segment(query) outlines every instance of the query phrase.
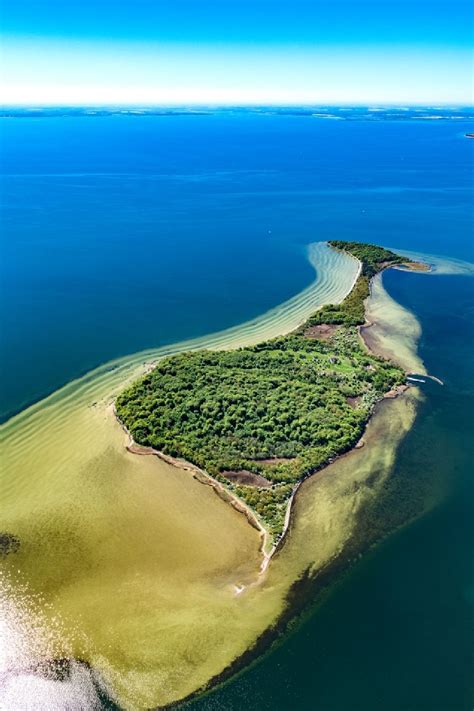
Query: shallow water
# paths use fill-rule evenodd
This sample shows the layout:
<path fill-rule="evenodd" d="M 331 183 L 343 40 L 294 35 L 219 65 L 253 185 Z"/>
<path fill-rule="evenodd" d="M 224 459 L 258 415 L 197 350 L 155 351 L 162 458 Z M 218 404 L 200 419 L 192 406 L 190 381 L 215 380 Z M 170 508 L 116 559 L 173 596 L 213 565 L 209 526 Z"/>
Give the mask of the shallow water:
<path fill-rule="evenodd" d="M 288 540 L 261 579 L 257 576 L 261 560 L 258 535 L 242 517 L 216 497 L 212 490 L 155 458 L 134 456 L 125 451 L 126 438 L 111 411 L 111 398 L 127 377 L 136 377 L 148 353 L 113 370 L 106 368 L 58 392 L 42 405 L 32 407 L 2 427 L 6 472 L 2 505 L 5 530 L 14 531 L 20 542 L 20 551 L 7 557 L 5 568 L 8 601 L 41 617 L 43 633 L 37 636 L 38 625 L 28 626 L 23 636 L 33 635 L 33 658 L 76 657 L 93 665 L 110 695 L 127 708 L 140 708 L 172 702 L 196 690 L 240 655 L 284 612 L 288 591 L 303 573 L 315 573 L 351 546 L 357 521 L 392 471 L 397 446 L 414 421 L 417 390 L 384 406 L 368 428 L 365 447 L 344 457 L 302 486 L 296 501 L 294 522 Z M 315 282 L 312 299 L 299 299 L 292 317 L 297 324 L 306 310 L 312 311 L 331 286 L 329 259 L 327 279 Z M 399 307 L 385 310 L 374 329 L 381 329 L 393 350 L 399 336 L 395 328 L 390 336 L 389 322 L 410 317 Z M 32 664 L 20 643 L 7 691 L 18 688 L 17 678 Z M 241 343 L 278 326 L 273 312 L 250 329 L 242 327 Z M 346 291 L 355 277 L 353 260 L 337 253 L 338 275 L 346 264 Z M 330 250 L 322 244 L 310 252 L 324 258 Z M 207 344 L 225 346 L 224 334 L 207 340 Z M 371 301 L 388 299 L 381 285 Z M 238 343 L 238 331 L 230 330 L 228 345 Z M 291 309 L 282 306 L 282 329 Z M 86 674 L 84 694 L 91 682 Z M 236 589 L 245 588 L 236 598 Z"/>

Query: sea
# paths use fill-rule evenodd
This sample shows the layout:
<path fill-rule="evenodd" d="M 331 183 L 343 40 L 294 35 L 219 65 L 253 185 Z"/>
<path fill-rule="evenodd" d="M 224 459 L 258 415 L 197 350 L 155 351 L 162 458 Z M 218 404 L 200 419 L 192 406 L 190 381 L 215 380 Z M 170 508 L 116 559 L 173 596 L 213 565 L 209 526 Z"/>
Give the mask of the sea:
<path fill-rule="evenodd" d="M 473 110 L 465 108 L 237 107 L 225 110 L 83 109 L 1 111 L 0 417 L 2 422 L 75 378 L 112 359 L 224 329 L 253 319 L 305 289 L 315 277 L 307 258 L 307 244 L 330 239 L 354 240 L 474 263 L 473 152 Z M 433 276 L 389 271 L 383 278 L 388 294 L 416 315 L 423 330 L 418 350 L 429 372 L 443 380 L 444 386 L 428 384 L 415 425 L 399 449 L 393 476 L 424 477 L 434 505 L 365 554 L 321 598 L 309 602 L 304 615 L 260 659 L 220 687 L 186 705 L 194 711 L 471 711 L 474 700 L 472 673 L 474 581 L 473 566 L 474 280 L 468 272 Z"/>

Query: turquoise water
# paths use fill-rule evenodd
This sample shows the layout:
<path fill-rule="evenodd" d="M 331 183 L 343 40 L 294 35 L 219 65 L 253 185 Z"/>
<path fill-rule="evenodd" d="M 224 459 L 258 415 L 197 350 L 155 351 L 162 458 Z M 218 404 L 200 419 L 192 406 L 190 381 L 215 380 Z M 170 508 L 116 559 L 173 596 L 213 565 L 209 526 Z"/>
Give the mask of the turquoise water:
<path fill-rule="evenodd" d="M 304 254 L 307 243 L 334 238 L 357 239 L 473 261 L 472 156 L 474 142 L 463 138 L 470 125 L 463 121 L 327 121 L 304 116 L 219 113 L 206 116 L 121 116 L 0 119 L 2 143 L 1 394 L 3 419 L 83 372 L 114 357 L 218 330 L 250 319 L 302 290 L 314 276 Z M 427 385 L 425 406 L 399 454 L 395 476 L 439 497 L 437 507 L 364 557 L 302 624 L 256 666 L 192 706 L 200 711 L 286 709 L 390 711 L 463 711 L 472 708 L 470 676 L 474 590 L 472 559 L 473 364 L 472 359 L 474 313 L 473 280 L 467 277 L 410 275 L 387 273 L 384 283 L 392 296 L 417 314 L 424 329 L 420 349 L 429 371 L 445 380 L 444 388 Z"/>

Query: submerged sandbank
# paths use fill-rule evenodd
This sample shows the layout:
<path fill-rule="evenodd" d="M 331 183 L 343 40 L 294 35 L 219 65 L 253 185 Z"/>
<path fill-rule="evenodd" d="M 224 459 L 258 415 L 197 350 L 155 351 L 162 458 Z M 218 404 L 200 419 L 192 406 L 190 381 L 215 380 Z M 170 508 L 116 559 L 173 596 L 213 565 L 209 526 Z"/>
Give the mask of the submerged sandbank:
<path fill-rule="evenodd" d="M 398 444 L 414 419 L 414 392 L 386 404 L 369 425 L 366 447 L 337 462 L 301 487 L 289 536 L 260 585 L 252 585 L 260 562 L 258 533 L 242 517 L 186 472 L 178 471 L 154 457 L 137 457 L 124 450 L 124 434 L 110 412 L 110 402 L 126 381 L 135 378 L 160 355 L 192 347 L 233 347 L 254 342 L 296 327 L 320 304 L 335 300 L 335 289 L 343 298 L 357 276 L 357 265 L 350 258 L 317 244 L 312 258 L 325 261 L 324 271 L 304 293 L 254 322 L 218 335 L 116 361 L 71 384 L 11 420 L 0 429 L 3 442 L 5 476 L 2 488 L 3 529 L 19 537 L 19 551 L 6 558 L 3 566 L 9 587 L 8 600 L 28 616 L 39 610 L 49 635 L 48 644 L 39 639 L 34 655 L 85 659 L 99 672 L 111 695 L 125 708 L 143 708 L 164 705 L 193 693 L 247 651 L 269 626 L 276 624 L 286 609 L 288 592 L 306 569 L 314 573 L 346 547 L 365 503 L 378 491 L 370 483 L 376 470 L 379 482 L 389 476 Z M 11 679 L 21 673 L 24 650 L 30 648 L 35 632 L 30 629 L 8 669 Z M 397 333 L 391 342 L 387 323 L 385 341 L 396 351 Z M 384 325 L 384 316 L 394 319 L 394 312 L 381 313 L 377 324 Z M 382 291 L 370 297 L 374 307 Z M 379 424 L 385 437 L 376 436 Z"/>
<path fill-rule="evenodd" d="M 370 351 L 380 356 L 391 360 L 399 365 L 407 372 L 427 373 L 425 366 L 417 353 L 417 344 L 421 334 L 421 328 L 416 318 L 409 310 L 404 308 L 393 299 L 386 291 L 383 285 L 383 273 L 374 277 L 371 283 L 371 296 L 366 304 L 366 314 L 367 324 L 359 328 L 363 339 Z"/>

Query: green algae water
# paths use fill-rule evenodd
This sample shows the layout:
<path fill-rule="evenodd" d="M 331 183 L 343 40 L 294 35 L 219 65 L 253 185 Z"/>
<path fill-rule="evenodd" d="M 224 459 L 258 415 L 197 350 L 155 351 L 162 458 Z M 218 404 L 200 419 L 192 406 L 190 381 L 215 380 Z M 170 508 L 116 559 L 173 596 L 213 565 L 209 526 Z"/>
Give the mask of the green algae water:
<path fill-rule="evenodd" d="M 263 584 L 254 585 L 260 561 L 257 535 L 208 489 L 148 458 L 134 458 L 124 452 L 124 437 L 108 409 L 114 393 L 178 341 L 197 337 L 183 347 L 229 347 L 278 334 L 297 325 L 331 291 L 331 300 L 344 294 L 354 276 L 354 265 L 323 262 L 324 249 L 312 256 L 323 291 L 315 292 L 305 246 L 316 239 L 351 238 L 472 261 L 471 144 L 463 140 L 463 123 L 323 122 L 283 116 L 223 116 L 152 119 L 145 126 L 128 117 L 99 123 L 88 118 L 14 120 L 2 128 L 5 148 L 2 224 L 2 409 L 4 419 L 70 380 L 69 386 L 6 422 L 2 430 L 2 529 L 19 538 L 20 548 L 2 561 L 5 614 L 2 619 L 3 698 L 6 708 L 26 707 L 28 699 L 40 700 L 44 708 L 149 708 L 182 698 L 219 673 L 280 618 L 295 579 L 328 564 L 353 536 L 380 538 L 407 518 L 414 521 L 360 559 L 350 551 L 334 586 L 293 591 L 303 616 L 291 635 L 253 667 L 191 705 L 199 709 L 426 709 L 470 709 L 469 658 L 473 584 L 471 574 L 472 502 L 472 279 L 451 260 L 443 276 L 387 273 L 382 280 L 391 298 L 410 312 L 396 311 L 394 322 L 407 324 L 396 342 L 418 373 L 426 369 L 446 382 L 442 388 L 428 383 L 418 397 L 391 402 L 372 424 L 366 447 L 328 469 L 326 478 L 310 480 L 296 505 L 301 523 L 271 566 Z M 65 681 L 35 671 L 51 657 L 85 660 L 93 669 L 72 661 Z M 378 290 L 383 315 L 395 313 L 389 298 Z M 203 335 L 246 322 L 246 326 L 207 340 Z M 116 359 L 83 378 L 73 379 L 110 358 Z M 386 347 L 390 328 L 379 334 Z M 248 586 L 236 597 L 235 586 Z"/>

